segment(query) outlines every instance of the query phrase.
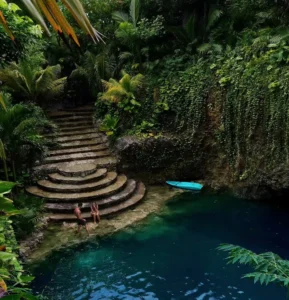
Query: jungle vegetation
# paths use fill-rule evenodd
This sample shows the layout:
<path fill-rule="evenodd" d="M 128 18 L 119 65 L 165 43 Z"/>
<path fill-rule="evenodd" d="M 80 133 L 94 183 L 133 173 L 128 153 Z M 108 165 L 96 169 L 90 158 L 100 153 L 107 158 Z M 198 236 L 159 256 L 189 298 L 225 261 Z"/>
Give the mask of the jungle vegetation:
<path fill-rule="evenodd" d="M 253 179 L 259 169 L 269 172 L 281 165 L 288 166 L 289 135 L 289 66 L 289 2 L 285 0 L 118 0 L 81 0 L 74 1 L 18 0 L 12 1 L 0 0 L 0 179 L 17 181 L 18 185 L 12 195 L 17 209 L 25 207 L 29 210 L 12 218 L 18 240 L 33 229 L 27 221 L 37 217 L 42 208 L 31 201 L 27 201 L 21 191 L 21 184 L 28 183 L 33 162 L 40 159 L 50 145 L 43 133 L 48 132 L 52 133 L 57 129 L 46 119 L 45 110 L 61 103 L 68 106 L 90 102 L 95 104 L 95 118 L 99 120 L 100 128 L 113 140 L 126 135 L 136 135 L 142 138 L 156 138 L 161 135 L 186 135 L 198 145 L 212 139 L 218 150 L 226 159 L 226 165 L 234 181 Z M 19 295 L 17 299 L 33 299 L 25 290 L 12 288 L 16 279 L 21 287 L 27 280 L 13 270 L 5 267 L 17 251 L 14 246 L 8 247 L 9 243 L 15 243 L 14 235 L 7 241 L 2 237 L 1 243 L 10 251 L 0 251 L 1 272 L 0 287 L 2 293 Z M 1 227 L 12 229 L 10 215 L 5 213 Z M 12 189 L 12 184 L 0 183 L 6 188 L 0 189 L 1 195 Z M 7 208 L 1 206 L 1 213 Z"/>

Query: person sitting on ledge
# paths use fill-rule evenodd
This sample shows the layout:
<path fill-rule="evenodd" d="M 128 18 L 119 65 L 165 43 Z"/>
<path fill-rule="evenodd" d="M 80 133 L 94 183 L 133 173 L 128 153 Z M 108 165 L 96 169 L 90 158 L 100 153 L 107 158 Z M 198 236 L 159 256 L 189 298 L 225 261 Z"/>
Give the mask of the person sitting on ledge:
<path fill-rule="evenodd" d="M 81 213 L 81 209 L 83 205 L 84 204 L 80 203 L 79 202 L 78 207 L 75 208 L 74 213 L 77 218 L 78 222 L 78 232 L 79 234 L 82 227 L 83 226 L 85 226 L 85 228 L 88 235 L 89 233 L 86 219 L 82 218 Z"/>
<path fill-rule="evenodd" d="M 91 206 L 91 216 L 93 217 L 94 223 L 95 225 L 96 223 L 96 218 L 98 223 L 100 222 L 100 216 L 98 206 L 96 203 L 92 203 Z"/>

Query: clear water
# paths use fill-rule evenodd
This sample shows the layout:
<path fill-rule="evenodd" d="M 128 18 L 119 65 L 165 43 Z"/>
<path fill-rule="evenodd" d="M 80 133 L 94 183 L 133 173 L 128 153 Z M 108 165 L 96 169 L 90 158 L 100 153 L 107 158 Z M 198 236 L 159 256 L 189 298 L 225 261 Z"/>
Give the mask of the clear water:
<path fill-rule="evenodd" d="M 188 299 L 205 300 L 228 299 L 244 299 L 277 300 L 286 299 L 286 291 L 280 287 L 276 286 L 261 287 L 246 279 L 241 279 L 242 275 L 250 269 L 246 267 L 226 265 L 225 254 L 216 251 L 216 247 L 221 243 L 231 243 L 243 246 L 258 252 L 273 251 L 289 259 L 289 236 L 288 232 L 289 222 L 288 214 L 284 209 L 243 201 L 228 197 L 224 197 L 197 195 L 187 193 L 172 199 L 162 213 L 150 217 L 145 223 L 101 240 L 89 242 L 79 246 L 54 253 L 44 261 L 31 267 L 36 277 L 33 288 L 35 292 L 41 293 L 51 299 L 78 299 Z"/>

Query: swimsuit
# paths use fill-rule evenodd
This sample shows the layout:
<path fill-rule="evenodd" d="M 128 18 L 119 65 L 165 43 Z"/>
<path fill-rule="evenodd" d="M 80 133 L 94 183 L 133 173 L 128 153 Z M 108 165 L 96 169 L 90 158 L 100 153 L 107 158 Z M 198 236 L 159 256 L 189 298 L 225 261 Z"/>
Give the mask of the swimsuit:
<path fill-rule="evenodd" d="M 87 223 L 85 219 L 78 219 L 78 225 L 80 226 L 84 225 L 83 226 L 87 224 L 85 223 Z"/>

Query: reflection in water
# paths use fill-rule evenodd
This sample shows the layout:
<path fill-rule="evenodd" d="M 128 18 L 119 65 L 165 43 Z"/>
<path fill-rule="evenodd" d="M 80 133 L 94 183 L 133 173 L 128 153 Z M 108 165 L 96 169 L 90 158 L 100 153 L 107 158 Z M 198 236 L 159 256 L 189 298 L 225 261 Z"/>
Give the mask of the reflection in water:
<path fill-rule="evenodd" d="M 36 292 L 42 292 L 50 299 L 194 299 L 200 300 L 233 299 L 277 299 L 286 299 L 286 292 L 281 288 L 273 286 L 261 287 L 248 280 L 240 279 L 248 269 L 244 267 L 228 266 L 224 260 L 224 254 L 216 251 L 216 247 L 222 242 L 238 244 L 258 252 L 269 251 L 274 251 L 285 257 L 289 258 L 289 241 L 285 232 L 289 223 L 288 215 L 280 210 L 266 206 L 240 201 L 234 198 L 198 195 L 187 193 L 175 198 L 160 215 L 151 216 L 146 223 L 97 242 L 90 242 L 74 248 L 55 253 L 46 260 L 38 265 L 31 267 L 37 277 L 33 287 Z"/>

